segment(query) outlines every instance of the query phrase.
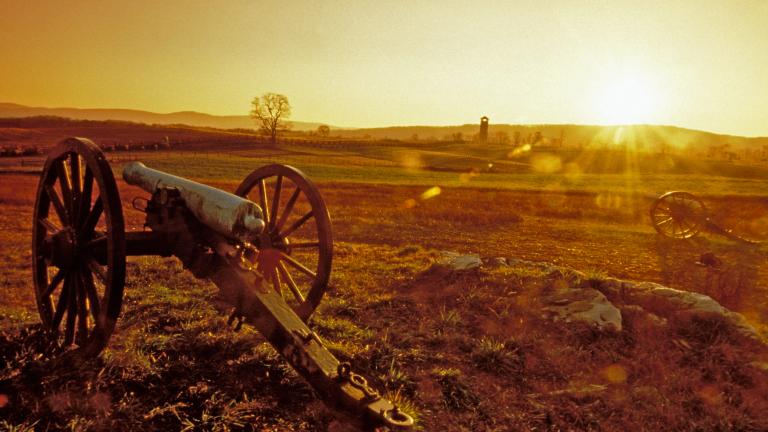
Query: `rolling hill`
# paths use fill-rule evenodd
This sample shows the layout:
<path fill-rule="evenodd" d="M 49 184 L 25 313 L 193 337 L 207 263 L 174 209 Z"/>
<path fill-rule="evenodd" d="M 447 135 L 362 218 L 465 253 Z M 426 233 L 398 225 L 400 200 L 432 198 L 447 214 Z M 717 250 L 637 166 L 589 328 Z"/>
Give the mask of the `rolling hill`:
<path fill-rule="evenodd" d="M 44 116 L 51 116 L 69 118 L 79 120 L 111 120 L 163 125 L 180 124 L 201 127 L 209 127 L 223 129 L 254 129 L 254 123 L 248 115 L 236 116 L 220 116 L 191 111 L 185 111 L 170 113 L 157 113 L 139 110 L 125 109 L 104 109 L 58 108 L 32 107 L 11 103 L 0 103 L 0 118 L 10 118 Z M 322 123 L 297 121 L 291 121 L 294 130 L 315 130 Z"/>
<path fill-rule="evenodd" d="M 522 141 L 529 140 L 538 132 L 544 141 L 557 142 L 562 139 L 565 145 L 573 147 L 606 146 L 616 143 L 625 143 L 630 144 L 640 142 L 647 146 L 652 147 L 663 143 L 680 148 L 687 148 L 693 145 L 699 148 L 728 145 L 730 150 L 747 149 L 760 149 L 764 146 L 768 146 L 768 137 L 747 137 L 727 135 L 666 125 L 641 125 L 605 126 L 595 125 L 549 124 L 517 125 L 490 123 L 488 137 L 491 142 L 498 140 L 498 134 L 504 134 L 512 141 L 517 133 Z M 415 138 L 422 140 L 440 140 L 460 134 L 464 140 L 472 140 L 479 130 L 479 124 L 465 124 L 453 126 L 402 126 L 334 131 L 334 134 L 346 137 L 368 137 L 374 139 L 388 139 L 411 140 Z"/>
<path fill-rule="evenodd" d="M 667 125 L 618 125 L 614 126 L 557 124 L 543 124 L 515 125 L 490 123 L 488 137 L 489 143 L 515 142 L 557 147 L 604 149 L 624 146 L 631 148 L 656 150 L 665 147 L 696 152 L 715 151 L 720 158 L 728 158 L 728 152 L 750 152 L 768 153 L 768 137 L 748 137 L 728 135 Z M 220 131 L 206 130 L 206 134 L 226 133 L 225 129 L 254 129 L 253 121 L 247 116 L 220 116 L 190 111 L 163 114 L 138 110 L 118 109 L 42 108 L 9 103 L 0 103 L 0 118 L 56 117 L 80 120 L 112 122 L 130 122 L 141 128 L 143 124 L 161 128 L 187 126 L 191 129 L 214 128 Z M 331 135 L 337 138 L 354 138 L 358 139 L 419 141 L 424 142 L 447 141 L 473 141 L 480 127 L 476 124 L 442 126 L 397 126 L 353 129 L 331 126 Z M 19 142 L 29 141 L 30 135 L 39 135 L 40 131 L 33 126 L 26 131 L 14 130 L 12 124 L 0 125 L 0 141 Z M 314 131 L 321 123 L 292 121 L 293 131 L 298 133 Z M 114 129 L 115 124 L 102 126 Z M 164 130 L 163 135 L 175 135 Z"/>

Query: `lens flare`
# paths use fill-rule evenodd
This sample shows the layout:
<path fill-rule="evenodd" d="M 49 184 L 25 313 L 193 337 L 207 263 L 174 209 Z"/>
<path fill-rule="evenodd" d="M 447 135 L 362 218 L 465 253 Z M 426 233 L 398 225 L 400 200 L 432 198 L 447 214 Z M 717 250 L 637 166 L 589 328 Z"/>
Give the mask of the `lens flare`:
<path fill-rule="evenodd" d="M 525 144 L 525 145 L 518 147 L 517 147 L 508 153 L 506 157 L 511 158 L 518 156 L 519 156 L 530 151 L 531 149 L 531 145 L 529 144 Z"/>
<path fill-rule="evenodd" d="M 700 399 L 710 406 L 715 406 L 723 404 L 723 393 L 716 387 L 712 385 L 706 385 L 700 389 L 697 393 Z"/>
<path fill-rule="evenodd" d="M 467 183 L 468 182 L 472 179 L 480 175 L 480 174 L 475 171 L 471 171 L 466 173 L 461 173 L 459 176 L 459 181 L 463 183 Z"/>
<path fill-rule="evenodd" d="M 563 169 L 563 173 L 566 178 L 570 181 L 574 182 L 579 180 L 583 176 L 583 171 L 578 163 L 574 162 L 569 162 L 564 165 Z"/>
<path fill-rule="evenodd" d="M 400 156 L 400 163 L 404 168 L 411 169 L 419 169 L 423 167 L 423 163 L 422 163 L 420 154 L 417 152 L 406 151 L 408 152 L 403 152 Z"/>
<path fill-rule="evenodd" d="M 420 196 L 421 199 L 424 200 L 430 199 L 440 195 L 441 191 L 441 187 L 435 186 L 430 188 L 423 192 Z"/>
<path fill-rule="evenodd" d="M 596 205 L 601 208 L 614 209 L 621 208 L 623 200 L 621 195 L 612 193 L 601 193 L 596 196 L 595 201 Z"/>
<path fill-rule="evenodd" d="M 620 384 L 626 382 L 627 378 L 627 372 L 625 368 L 617 364 L 613 364 L 603 369 L 602 374 L 609 382 L 616 384 Z"/>
<path fill-rule="evenodd" d="M 542 154 L 536 156 L 532 158 L 531 163 L 535 172 L 548 174 L 558 172 L 562 169 L 562 162 L 560 157 L 550 154 Z"/>

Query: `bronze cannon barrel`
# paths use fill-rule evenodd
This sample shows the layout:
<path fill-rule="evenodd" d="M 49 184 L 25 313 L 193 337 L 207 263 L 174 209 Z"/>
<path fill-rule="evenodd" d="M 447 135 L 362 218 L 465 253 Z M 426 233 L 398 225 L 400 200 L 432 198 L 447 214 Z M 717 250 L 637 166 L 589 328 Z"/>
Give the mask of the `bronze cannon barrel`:
<path fill-rule="evenodd" d="M 186 206 L 199 221 L 215 231 L 227 237 L 247 240 L 259 234 L 265 226 L 263 219 L 262 210 L 257 204 L 245 198 L 196 182 L 147 167 L 142 162 L 129 162 L 123 169 L 123 178 L 127 183 L 137 186 L 150 193 L 155 193 L 158 189 L 167 188 L 172 188 L 178 191 L 179 195 L 184 201 Z"/>

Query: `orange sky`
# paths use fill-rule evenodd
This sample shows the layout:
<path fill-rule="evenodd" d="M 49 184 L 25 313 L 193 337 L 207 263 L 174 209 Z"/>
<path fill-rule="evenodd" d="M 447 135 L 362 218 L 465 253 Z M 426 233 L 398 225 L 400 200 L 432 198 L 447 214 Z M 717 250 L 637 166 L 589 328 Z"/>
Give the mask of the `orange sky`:
<path fill-rule="evenodd" d="M 191 110 L 220 114 L 247 114 L 251 97 L 269 91 L 287 94 L 293 106 L 293 119 L 347 126 L 426 125 L 474 123 L 484 113 L 497 123 L 660 123 L 742 135 L 768 135 L 768 0 L 569 1 L 426 2 L 352 1 L 346 2 L 232 1 L 31 1 L 3 0 L 0 9 L 0 101 L 39 106 L 131 108 L 162 112 Z"/>

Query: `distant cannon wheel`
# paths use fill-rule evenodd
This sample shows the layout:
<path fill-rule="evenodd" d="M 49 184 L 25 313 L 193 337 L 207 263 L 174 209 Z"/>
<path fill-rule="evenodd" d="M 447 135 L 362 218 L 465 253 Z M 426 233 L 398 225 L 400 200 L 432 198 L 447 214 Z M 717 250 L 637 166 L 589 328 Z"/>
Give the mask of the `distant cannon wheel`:
<path fill-rule="evenodd" d="M 235 193 L 240 196 L 249 198 L 261 206 L 267 227 L 255 246 L 259 251 L 256 260 L 257 267 L 300 317 L 306 321 L 319 304 L 327 288 L 331 270 L 332 254 L 332 232 L 330 218 L 327 208 L 316 186 L 298 169 L 285 165 L 273 164 L 255 170 L 240 184 Z"/>
<path fill-rule="evenodd" d="M 34 283 L 37 305 L 44 327 L 54 335 L 56 343 L 64 349 L 75 347 L 85 355 L 96 355 L 105 347 L 120 312 L 125 278 L 126 244 L 120 198 L 113 174 L 100 149 L 91 141 L 81 138 L 70 138 L 61 142 L 48 156 L 39 182 L 34 210 L 32 250 Z"/>
<path fill-rule="evenodd" d="M 651 207 L 650 214 L 653 226 L 657 232 L 667 237 L 678 239 L 685 239 L 693 237 L 700 233 L 707 223 L 707 211 L 702 201 L 691 194 L 686 192 L 669 192 L 656 199 Z"/>

